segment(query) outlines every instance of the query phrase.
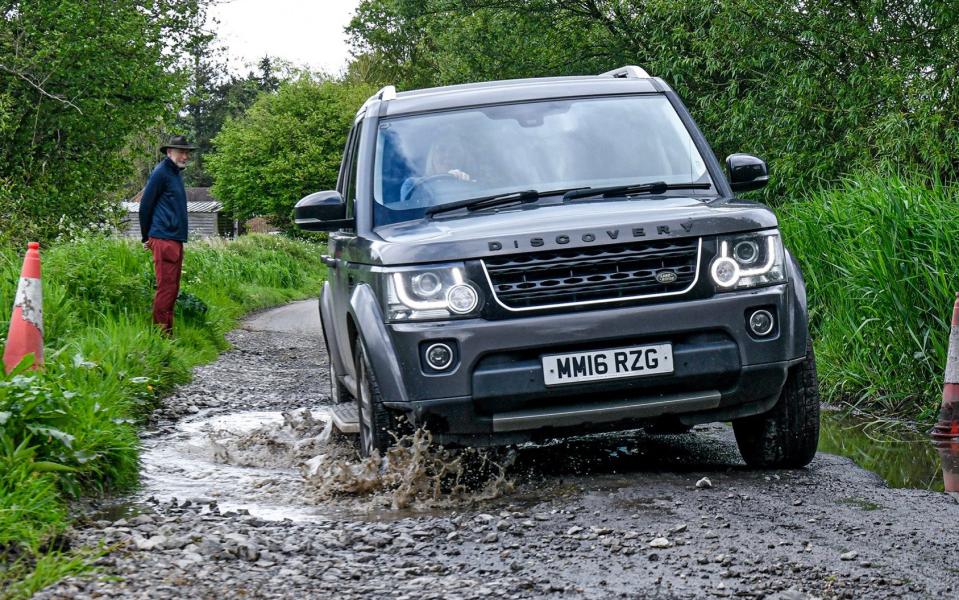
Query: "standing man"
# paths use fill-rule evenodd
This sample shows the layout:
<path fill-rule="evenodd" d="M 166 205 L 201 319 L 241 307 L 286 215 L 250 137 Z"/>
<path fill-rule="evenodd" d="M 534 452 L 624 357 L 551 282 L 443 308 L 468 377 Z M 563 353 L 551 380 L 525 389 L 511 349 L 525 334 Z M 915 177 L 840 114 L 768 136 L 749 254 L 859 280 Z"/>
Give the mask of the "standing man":
<path fill-rule="evenodd" d="M 142 194 L 139 210 L 142 241 L 145 247 L 152 252 L 157 286 L 153 306 L 153 321 L 160 326 L 167 335 L 172 335 L 174 307 L 178 295 L 183 258 L 183 243 L 187 241 L 188 224 L 186 195 L 181 173 L 186 166 L 192 152 L 196 147 L 190 144 L 184 136 L 174 136 L 158 150 L 165 157 L 154 169 Z"/>

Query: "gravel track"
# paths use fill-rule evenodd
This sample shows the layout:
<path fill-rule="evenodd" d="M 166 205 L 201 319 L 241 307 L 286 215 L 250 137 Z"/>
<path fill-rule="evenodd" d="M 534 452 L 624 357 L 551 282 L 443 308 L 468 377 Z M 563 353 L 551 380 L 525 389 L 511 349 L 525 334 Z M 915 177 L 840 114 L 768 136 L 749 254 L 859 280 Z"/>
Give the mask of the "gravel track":
<path fill-rule="evenodd" d="M 959 588 L 959 552 L 943 525 L 959 520 L 959 505 L 948 494 L 890 488 L 846 459 L 820 453 L 806 470 L 756 471 L 743 466 L 727 426 L 712 425 L 683 436 L 620 435 L 596 437 L 521 450 L 511 471 L 517 490 L 496 500 L 429 509 L 393 511 L 352 499 L 330 501 L 329 511 L 308 522 L 273 521 L 221 509 L 207 499 L 141 500 L 121 519 L 91 512 L 69 534 L 74 545 L 110 544 L 114 549 L 98 561 L 98 573 L 67 579 L 38 594 L 38 598 L 517 598 L 886 598 L 955 597 Z M 145 434 L 147 442 L 170 435 L 177 420 L 201 414 L 314 408 L 327 402 L 326 360 L 318 346 L 313 303 L 300 303 L 256 316 L 229 337 L 234 347 L 215 363 L 196 369 L 193 382 L 178 389 L 156 414 L 155 428 Z"/>

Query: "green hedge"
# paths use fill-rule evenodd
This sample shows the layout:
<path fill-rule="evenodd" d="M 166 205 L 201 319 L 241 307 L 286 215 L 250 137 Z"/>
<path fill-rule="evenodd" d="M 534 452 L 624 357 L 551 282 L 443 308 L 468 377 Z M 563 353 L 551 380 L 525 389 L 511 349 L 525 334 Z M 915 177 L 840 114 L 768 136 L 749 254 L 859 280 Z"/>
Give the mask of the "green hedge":
<path fill-rule="evenodd" d="M 150 321 L 153 280 L 151 255 L 133 240 L 96 238 L 42 249 L 46 367 L 42 374 L 20 369 L 8 376 L 0 375 L 0 594 L 24 595 L 83 562 L 50 555 L 43 550 L 67 524 L 65 500 L 78 495 L 128 489 L 138 481 L 138 442 L 136 424 L 149 414 L 161 392 L 188 380 L 193 366 L 213 359 L 227 346 L 224 335 L 241 315 L 251 310 L 317 294 L 326 272 L 319 260 L 321 247 L 279 236 L 248 236 L 232 242 L 219 240 L 189 243 L 186 248 L 181 297 L 177 309 L 174 339 L 163 337 Z M 0 255 L 0 330 L 5 336 L 23 255 L 4 250 Z"/>
<path fill-rule="evenodd" d="M 801 262 L 808 288 L 813 330 L 823 392 L 826 400 L 847 402 L 869 410 L 927 419 L 936 413 L 939 403 L 953 306 L 959 286 L 959 187 L 911 178 L 866 174 L 778 211 L 786 242 Z"/>

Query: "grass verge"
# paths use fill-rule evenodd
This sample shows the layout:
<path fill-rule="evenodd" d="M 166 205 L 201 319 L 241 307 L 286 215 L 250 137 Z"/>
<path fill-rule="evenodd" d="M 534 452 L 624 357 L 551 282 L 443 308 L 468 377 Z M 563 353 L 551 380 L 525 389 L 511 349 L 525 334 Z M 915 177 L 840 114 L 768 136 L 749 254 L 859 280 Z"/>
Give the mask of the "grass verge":
<path fill-rule="evenodd" d="M 19 368 L 8 376 L 0 375 L 0 598 L 22 598 L 87 564 L 90 550 L 63 551 L 60 534 L 68 524 L 66 501 L 79 495 L 122 491 L 135 485 L 138 478 L 138 440 L 136 426 L 152 411 L 159 395 L 188 379 L 193 366 L 213 360 L 227 346 L 224 336 L 245 312 L 317 294 L 326 272 L 319 260 L 320 246 L 277 236 L 248 236 L 235 241 L 192 242 L 187 245 L 174 339 L 164 338 L 150 322 L 153 282 L 151 255 L 132 240 L 94 238 L 42 250 L 46 368 L 42 374 Z M 0 307 L 11 308 L 23 255 L 0 251 Z M 9 321 L 2 320 L 0 331 L 5 336 Z"/>
<path fill-rule="evenodd" d="M 847 403 L 872 412 L 928 420 L 937 415 L 947 351 L 952 310 L 959 284 L 959 187 L 913 178 L 865 174 L 778 211 L 786 242 L 802 264 L 808 290 L 811 320 L 824 399 L 837 403 Z"/>

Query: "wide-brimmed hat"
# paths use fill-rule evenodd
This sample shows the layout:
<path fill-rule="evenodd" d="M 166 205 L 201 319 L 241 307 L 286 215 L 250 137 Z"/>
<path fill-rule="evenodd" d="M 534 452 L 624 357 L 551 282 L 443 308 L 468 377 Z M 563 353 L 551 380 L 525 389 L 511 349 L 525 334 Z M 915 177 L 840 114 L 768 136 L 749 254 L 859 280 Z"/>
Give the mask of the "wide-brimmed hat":
<path fill-rule="evenodd" d="M 165 154 L 166 150 L 169 148 L 188 150 L 196 150 L 197 147 L 189 143 L 186 137 L 181 135 L 172 136 L 167 143 L 160 146 L 159 151 L 160 154 Z"/>

